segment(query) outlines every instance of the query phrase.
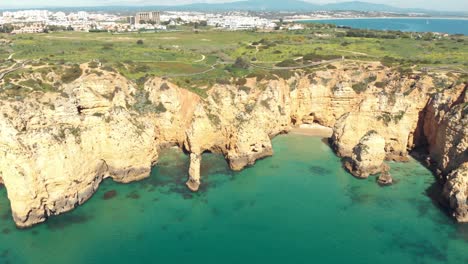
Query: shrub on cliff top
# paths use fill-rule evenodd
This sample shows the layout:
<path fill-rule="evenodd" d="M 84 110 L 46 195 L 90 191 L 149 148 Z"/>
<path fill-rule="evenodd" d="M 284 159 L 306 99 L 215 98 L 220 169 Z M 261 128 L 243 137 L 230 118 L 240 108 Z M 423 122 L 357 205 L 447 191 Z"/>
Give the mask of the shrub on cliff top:
<path fill-rule="evenodd" d="M 369 131 L 364 135 L 367 137 L 373 135 L 378 134 L 379 133 L 375 130 L 371 130 Z"/>
<path fill-rule="evenodd" d="M 293 77 L 294 76 L 294 72 L 289 70 L 276 70 L 271 72 L 273 73 L 273 74 L 285 80 L 287 80 Z"/>
<path fill-rule="evenodd" d="M 352 88 L 355 92 L 359 94 L 363 92 L 367 89 L 368 84 L 364 82 L 359 82 L 361 83 L 357 83 L 353 85 L 352 84 Z"/>
<path fill-rule="evenodd" d="M 166 83 L 162 83 L 160 87 L 160 90 L 169 90 L 170 88 L 168 84 Z"/>
<path fill-rule="evenodd" d="M 154 109 L 156 113 L 163 113 L 167 111 L 166 107 L 160 102 L 155 108 L 156 109 Z"/>
<path fill-rule="evenodd" d="M 217 84 L 226 85 L 227 85 L 231 84 L 230 80 L 222 78 L 217 78 L 216 81 Z"/>
<path fill-rule="evenodd" d="M 295 60 L 291 59 L 286 59 L 288 60 L 285 60 L 276 64 L 277 67 L 293 67 L 298 66 L 298 64 Z"/>
<path fill-rule="evenodd" d="M 246 78 L 241 78 L 236 81 L 236 85 L 240 86 L 244 86 L 247 82 Z"/>
<path fill-rule="evenodd" d="M 248 69 L 250 65 L 247 59 L 240 57 L 238 57 L 233 65 L 234 68 L 244 69 Z"/>
<path fill-rule="evenodd" d="M 242 86 L 238 88 L 240 89 L 238 90 L 246 92 L 248 94 L 250 92 L 251 88 L 246 86 Z"/>
<path fill-rule="evenodd" d="M 94 69 L 98 67 L 98 63 L 96 61 L 92 61 L 88 63 L 88 67 Z"/>
<path fill-rule="evenodd" d="M 70 83 L 77 79 L 82 75 L 82 71 L 79 65 L 77 64 L 76 64 L 71 67 L 66 69 L 62 76 L 61 77 L 62 82 L 65 83 Z"/>
<path fill-rule="evenodd" d="M 374 85 L 379 88 L 384 88 L 389 84 L 386 82 L 376 82 Z"/>

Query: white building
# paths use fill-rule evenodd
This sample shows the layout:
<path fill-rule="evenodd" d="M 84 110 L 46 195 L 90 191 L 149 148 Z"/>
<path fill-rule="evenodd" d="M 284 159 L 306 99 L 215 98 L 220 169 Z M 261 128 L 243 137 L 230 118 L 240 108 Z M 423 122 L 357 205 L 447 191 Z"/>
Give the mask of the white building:
<path fill-rule="evenodd" d="M 12 33 L 15 34 L 34 33 L 43 33 L 45 28 L 45 25 L 41 23 L 34 23 L 34 24 L 22 26 L 18 29 L 13 30 Z"/>
<path fill-rule="evenodd" d="M 88 20 L 88 13 L 84 11 L 79 11 L 77 14 L 77 18 L 80 20 Z"/>

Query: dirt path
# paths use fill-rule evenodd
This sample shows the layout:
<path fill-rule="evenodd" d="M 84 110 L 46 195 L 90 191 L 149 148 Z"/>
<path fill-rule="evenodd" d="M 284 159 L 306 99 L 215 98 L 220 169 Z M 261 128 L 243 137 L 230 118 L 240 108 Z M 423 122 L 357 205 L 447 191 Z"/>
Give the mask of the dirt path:
<path fill-rule="evenodd" d="M 375 58 L 379 58 L 376 56 L 370 55 L 366 53 L 358 52 L 343 50 L 337 50 L 339 51 L 349 53 L 356 55 L 365 56 Z"/>
<path fill-rule="evenodd" d="M 202 54 L 202 58 L 199 60 L 194 61 L 194 63 L 203 62 L 206 58 L 206 56 Z"/>
<path fill-rule="evenodd" d="M 185 74 L 170 74 L 163 76 L 167 78 L 182 77 L 188 77 L 200 75 L 210 72 L 216 69 L 216 66 L 220 64 L 218 63 L 216 63 L 212 65 L 211 64 L 210 68 L 204 71 L 195 73 Z"/>
<path fill-rule="evenodd" d="M 271 67 L 267 67 L 251 64 L 249 64 L 253 67 L 268 70 L 290 70 L 301 69 L 315 66 L 333 63 L 334 62 L 343 61 L 343 59 L 333 59 L 335 60 L 330 60 L 326 61 L 316 62 L 305 65 L 290 67 L 275 67 L 277 66 Z"/>
<path fill-rule="evenodd" d="M 13 65 L 13 66 L 6 70 L 2 72 L 0 72 L 0 80 L 4 80 L 2 79 L 8 74 L 18 70 L 24 68 L 26 64 L 30 62 L 31 61 L 24 61 L 18 66 L 17 66 L 18 64 Z"/>

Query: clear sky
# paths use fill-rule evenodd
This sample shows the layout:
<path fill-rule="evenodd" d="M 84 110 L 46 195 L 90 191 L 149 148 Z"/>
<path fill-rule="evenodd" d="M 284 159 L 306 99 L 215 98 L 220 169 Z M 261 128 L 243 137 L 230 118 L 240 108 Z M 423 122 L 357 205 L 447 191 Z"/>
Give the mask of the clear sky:
<path fill-rule="evenodd" d="M 57 6 L 94 6 L 117 5 L 170 5 L 205 2 L 232 2 L 236 0 L 41 0 L 0 0 L 0 8 L 9 8 L 13 7 L 18 8 Z M 422 8 L 435 10 L 468 11 L 468 0 L 361 0 L 368 2 L 386 4 L 398 7 L 403 7 Z M 306 0 L 306 1 L 319 4 L 339 2 L 350 1 L 348 0 Z"/>

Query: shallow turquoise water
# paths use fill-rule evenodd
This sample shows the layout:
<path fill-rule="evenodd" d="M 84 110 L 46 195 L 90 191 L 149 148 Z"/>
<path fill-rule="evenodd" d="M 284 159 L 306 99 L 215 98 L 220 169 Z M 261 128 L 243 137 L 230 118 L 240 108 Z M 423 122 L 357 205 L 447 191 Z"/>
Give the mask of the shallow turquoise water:
<path fill-rule="evenodd" d="M 274 141 L 275 156 L 258 162 L 255 166 L 238 173 L 230 172 L 223 158 L 212 154 L 204 154 L 202 173 L 205 185 L 198 194 L 190 194 L 183 185 L 188 165 L 188 157 L 174 150 L 166 152 L 148 180 L 123 186 L 106 180 L 91 200 L 71 213 L 53 218 L 46 223 L 27 230 L 16 230 L 8 214 L 5 189 L 0 190 L 0 263 L 169 263 L 318 263 L 468 263 L 468 227 L 456 224 L 434 205 L 426 193 L 435 180 L 430 172 L 414 161 L 403 164 L 391 163 L 392 173 L 398 184 L 384 188 L 377 186 L 374 178 L 359 181 L 344 172 L 338 159 L 321 139 L 294 135 L 276 137 Z M 112 199 L 103 199 L 104 193 L 114 189 L 118 194 Z"/>
<path fill-rule="evenodd" d="M 335 19 L 304 21 L 306 23 L 329 23 L 341 26 L 348 26 L 353 28 L 381 30 L 397 30 L 409 32 L 437 32 L 453 34 L 461 34 L 468 35 L 468 20 L 464 19 L 425 19 L 391 18 L 386 18 L 384 19 Z"/>

